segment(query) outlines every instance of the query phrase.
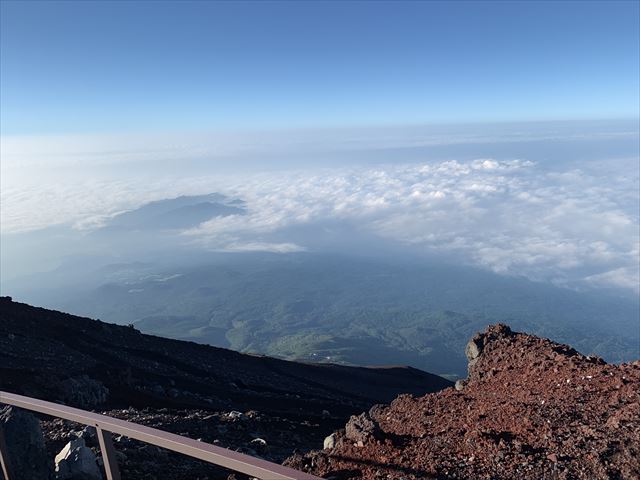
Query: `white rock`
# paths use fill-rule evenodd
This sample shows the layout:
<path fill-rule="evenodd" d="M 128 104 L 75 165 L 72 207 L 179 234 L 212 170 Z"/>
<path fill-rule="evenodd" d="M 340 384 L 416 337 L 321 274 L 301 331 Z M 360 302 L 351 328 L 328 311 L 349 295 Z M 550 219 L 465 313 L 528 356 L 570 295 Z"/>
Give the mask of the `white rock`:
<path fill-rule="evenodd" d="M 324 441 L 323 446 L 325 450 L 332 449 L 334 448 L 336 440 L 335 435 L 336 434 L 332 434 L 328 436 L 324 439 Z"/>
<path fill-rule="evenodd" d="M 71 479 L 76 477 L 85 478 L 88 480 L 101 480 L 101 475 L 97 463 L 95 454 L 86 445 L 84 439 L 78 438 L 67 443 L 55 458 L 55 466 L 56 478 L 61 480 L 66 479 Z"/>
<path fill-rule="evenodd" d="M 246 417 L 244 413 L 237 411 L 232 411 L 227 414 L 229 418 L 234 419 L 239 419 L 244 420 Z"/>

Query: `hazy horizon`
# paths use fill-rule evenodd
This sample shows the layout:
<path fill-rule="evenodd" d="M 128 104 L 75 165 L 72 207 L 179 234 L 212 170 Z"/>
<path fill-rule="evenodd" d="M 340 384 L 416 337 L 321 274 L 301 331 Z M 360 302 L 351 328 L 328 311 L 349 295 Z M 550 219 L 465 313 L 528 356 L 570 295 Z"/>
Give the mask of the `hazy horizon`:
<path fill-rule="evenodd" d="M 248 134 L 202 133 L 156 136 L 120 136 L 19 138 L 2 144 L 2 235 L 65 225 L 82 234 L 100 227 L 112 216 L 151 201 L 186 195 L 220 193 L 245 202 L 248 214 L 221 218 L 181 232 L 181 242 L 195 248 L 222 251 L 323 251 L 322 236 L 338 252 L 342 241 L 352 249 L 351 237 L 358 234 L 365 245 L 377 239 L 415 252 L 457 255 L 461 263 L 483 267 L 491 271 L 574 286 L 604 286 L 637 291 L 638 229 L 638 137 L 635 121 L 602 121 L 444 126 L 256 132 Z"/>
<path fill-rule="evenodd" d="M 362 337 L 391 358 L 428 358 L 456 332 L 455 343 L 483 322 L 505 320 L 538 333 L 557 336 L 613 357 L 620 351 L 633 352 L 640 287 L 640 85 L 639 3 L 621 2 L 368 2 L 62 2 L 2 2 L 0 54 L 0 288 L 3 294 L 83 314 L 145 325 L 148 331 L 245 350 L 308 353 L 322 348 L 313 342 L 343 328 L 349 346 L 360 353 Z M 404 278 L 398 272 L 407 264 L 417 267 Z M 405 328 L 402 342 L 389 332 Z M 282 279 L 280 291 L 271 284 L 271 276 Z M 353 363 L 369 357 L 354 355 L 344 360 Z M 230 270 L 220 278 L 219 260 Z"/>

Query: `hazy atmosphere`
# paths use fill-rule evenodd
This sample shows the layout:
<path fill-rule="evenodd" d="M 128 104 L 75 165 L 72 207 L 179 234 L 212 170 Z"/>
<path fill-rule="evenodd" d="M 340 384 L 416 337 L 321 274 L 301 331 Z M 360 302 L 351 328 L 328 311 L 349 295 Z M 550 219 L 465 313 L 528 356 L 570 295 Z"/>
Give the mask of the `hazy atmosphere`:
<path fill-rule="evenodd" d="M 631 480 L 640 478 L 640 4 L 639 0 L 302 0 L 0 0 L 0 480 L 514 480 Z"/>
<path fill-rule="evenodd" d="M 293 358 L 314 358 L 357 363 L 407 363 L 446 374 L 462 374 L 463 363 L 437 363 L 429 355 L 452 335 L 452 352 L 480 324 L 503 320 L 583 345 L 585 349 L 621 360 L 638 352 L 639 239 L 638 4 L 633 2 L 536 2 L 368 3 L 364 10 L 358 3 L 144 2 L 2 2 L 1 294 L 71 312 L 139 326 L 146 331 Z M 430 325 L 446 311 L 463 316 L 460 327 Z M 160 285 L 175 301 L 168 305 L 153 291 Z M 361 357 L 363 342 L 381 353 Z M 583 319 L 570 312 L 580 303 Z M 384 307 L 371 305 L 383 295 Z"/>

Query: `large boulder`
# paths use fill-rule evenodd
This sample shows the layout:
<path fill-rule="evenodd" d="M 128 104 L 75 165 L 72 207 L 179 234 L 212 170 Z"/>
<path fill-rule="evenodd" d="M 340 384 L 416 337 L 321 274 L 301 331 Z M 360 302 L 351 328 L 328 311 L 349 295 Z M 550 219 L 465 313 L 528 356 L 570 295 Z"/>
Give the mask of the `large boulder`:
<path fill-rule="evenodd" d="M 336 437 L 335 433 L 333 433 L 326 437 L 325 438 L 323 444 L 323 449 L 326 450 L 330 450 L 334 448 L 336 443 Z"/>
<path fill-rule="evenodd" d="M 32 414 L 17 408 L 8 406 L 0 409 L 0 426 L 4 432 L 8 452 L 10 472 L 13 478 L 47 480 L 52 477 L 52 465 L 46 451 L 43 435 L 39 422 Z M 0 479 L 3 479 L 3 475 L 0 471 Z"/>
<path fill-rule="evenodd" d="M 101 480 L 102 476 L 98 467 L 96 456 L 91 449 L 87 447 L 83 438 L 79 438 L 68 442 L 65 446 L 55 458 L 55 466 L 56 480 Z"/>
<path fill-rule="evenodd" d="M 378 437 L 380 433 L 380 428 L 376 421 L 367 413 L 363 413 L 356 416 L 351 416 L 345 427 L 345 434 L 346 438 L 354 442 L 358 445 L 361 446 L 369 439 Z"/>
<path fill-rule="evenodd" d="M 67 403 L 78 408 L 91 409 L 101 405 L 107 401 L 109 394 L 109 389 L 101 382 L 91 378 L 86 375 L 81 375 L 76 377 L 71 377 L 61 382 L 60 386 L 63 399 Z"/>
<path fill-rule="evenodd" d="M 470 339 L 465 348 L 465 352 L 468 362 L 468 370 L 469 374 L 468 379 L 471 380 L 482 377 L 484 372 L 481 364 L 485 353 L 493 348 L 497 342 L 515 335 L 507 325 L 503 324 L 497 324 L 488 327 L 484 332 L 478 333 Z M 464 384 L 459 386 L 464 388 Z"/>
<path fill-rule="evenodd" d="M 481 334 L 476 334 L 467 344 L 465 350 L 465 354 L 469 363 L 472 365 L 475 363 L 482 352 L 484 347 L 484 336 Z"/>

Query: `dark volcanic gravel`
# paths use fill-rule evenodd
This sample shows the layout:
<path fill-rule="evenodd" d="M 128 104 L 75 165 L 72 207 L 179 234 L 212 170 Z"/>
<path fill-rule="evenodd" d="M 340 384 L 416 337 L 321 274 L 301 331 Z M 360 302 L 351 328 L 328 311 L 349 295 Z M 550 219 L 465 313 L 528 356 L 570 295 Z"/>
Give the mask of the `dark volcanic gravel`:
<path fill-rule="evenodd" d="M 415 369 L 402 367 L 372 368 L 298 363 L 143 334 L 135 329 L 30 306 L 0 296 L 0 389 L 114 416 L 279 462 L 295 452 L 319 448 L 326 434 L 343 424 L 350 416 L 379 402 L 389 401 L 402 392 L 421 394 L 450 386 L 449 380 Z M 115 438 L 124 479 L 190 480 L 227 478 L 227 474 L 207 464 L 124 438 Z M 54 457 L 84 426 L 43 417 L 43 424 L 49 456 Z"/>
<path fill-rule="evenodd" d="M 318 436 L 322 434 L 320 425 L 307 422 L 296 422 L 285 418 L 270 416 L 256 411 L 238 412 L 214 412 L 202 410 L 130 409 L 112 410 L 100 413 L 197 439 L 271 461 L 280 463 L 293 451 L 292 445 L 311 447 L 318 444 Z M 114 445 L 117 451 L 123 479 L 162 480 L 194 480 L 225 479 L 231 472 L 194 459 L 121 436 L 114 436 Z M 59 419 L 41 421 L 48 451 L 51 457 L 55 456 L 66 443 L 80 435 L 84 426 Z M 94 447 L 96 454 L 100 454 L 95 439 L 84 436 L 88 446 Z M 245 477 L 235 473 L 237 479 Z"/>

